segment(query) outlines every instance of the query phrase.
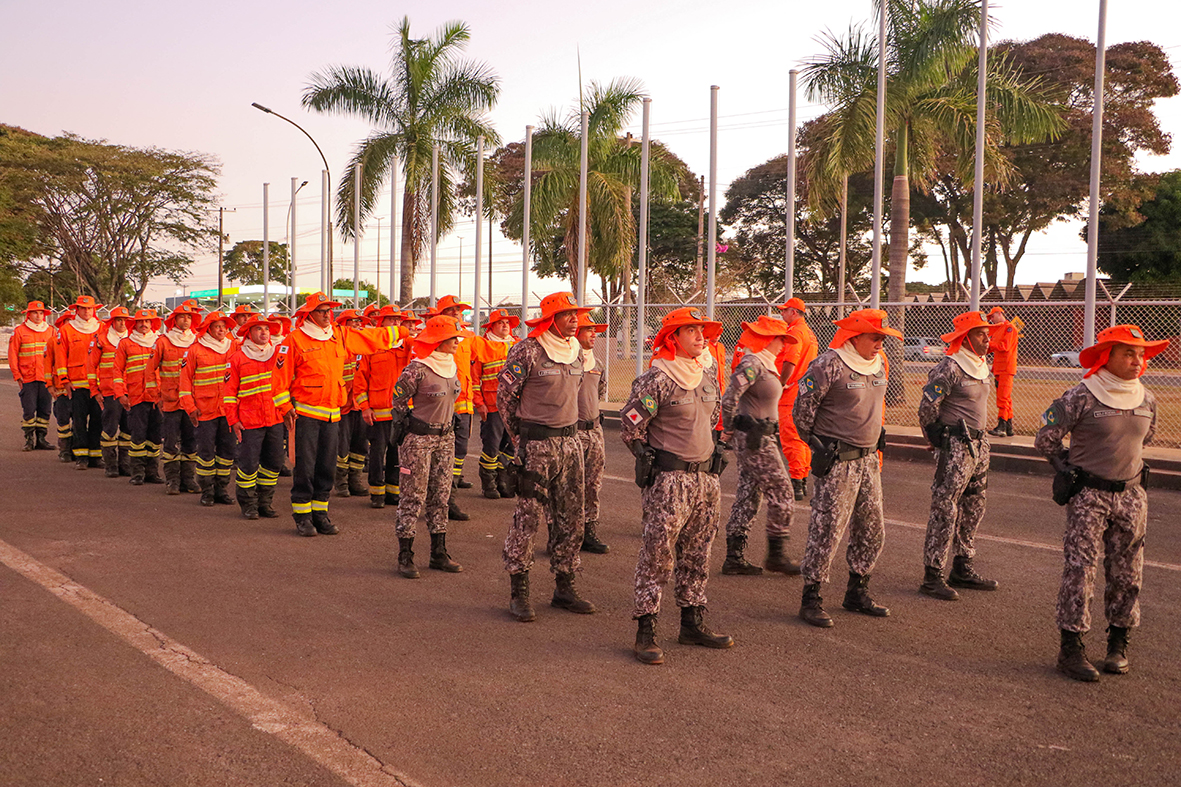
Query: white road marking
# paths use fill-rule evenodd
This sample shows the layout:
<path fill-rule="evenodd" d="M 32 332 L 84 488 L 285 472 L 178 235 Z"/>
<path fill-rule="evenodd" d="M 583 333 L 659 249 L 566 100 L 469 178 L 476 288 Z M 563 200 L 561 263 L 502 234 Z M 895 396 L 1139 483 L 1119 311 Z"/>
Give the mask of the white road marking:
<path fill-rule="evenodd" d="M 47 590 L 170 671 L 247 719 L 256 729 L 279 738 L 349 783 L 358 787 L 406 787 L 416 784 L 403 775 L 396 773 L 336 731 L 310 717 L 309 712 L 295 709 L 264 694 L 241 679 L 221 669 L 202 656 L 145 623 L 113 603 L 0 539 L 0 562 Z"/>
<path fill-rule="evenodd" d="M 1029 548 L 1061 553 L 1063 547 L 1059 545 L 978 533 L 976 539 Z M 888 518 L 884 520 L 886 524 L 925 531 L 927 527 L 926 523 L 917 523 Z M 1181 572 L 1181 565 L 1145 560 L 1143 565 L 1171 571 Z M 604 475 L 604 480 L 619 482 L 633 483 L 635 479 L 610 475 Z M 797 502 L 794 508 L 798 511 L 809 511 L 811 507 Z M 723 493 L 722 497 L 733 498 L 733 494 Z"/>

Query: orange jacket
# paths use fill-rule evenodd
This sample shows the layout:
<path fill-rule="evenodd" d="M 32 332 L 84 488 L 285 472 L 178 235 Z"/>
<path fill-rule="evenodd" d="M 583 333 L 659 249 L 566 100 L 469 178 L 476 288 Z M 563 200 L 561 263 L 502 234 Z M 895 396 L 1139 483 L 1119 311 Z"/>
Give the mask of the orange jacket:
<path fill-rule="evenodd" d="M 1018 332 L 1015 326 L 1006 322 L 1004 331 L 999 331 L 995 338 L 990 339 L 989 350 L 993 355 L 993 375 L 1015 375 L 1017 368 Z"/>
<path fill-rule="evenodd" d="M 353 390 L 357 409 L 372 409 L 375 420 L 381 421 L 392 420 L 392 411 L 393 389 L 408 360 L 403 348 L 399 347 L 362 357 L 358 364 L 353 382 Z"/>
<path fill-rule="evenodd" d="M 110 341 L 108 327 L 104 324 L 93 336 L 93 341 L 89 349 L 88 366 L 88 378 L 91 384 L 90 389 L 94 392 L 96 381 L 99 390 L 103 396 L 115 396 L 114 381 L 114 358 L 117 346 Z"/>
<path fill-rule="evenodd" d="M 63 387 L 67 381 L 76 388 L 91 388 L 88 372 L 90 348 L 98 332 L 87 334 L 79 331 L 67 321 L 59 330 L 54 357 L 56 368 L 55 373 L 58 379 L 58 387 Z M 99 331 L 105 330 L 101 323 Z"/>
<path fill-rule="evenodd" d="M 226 415 L 223 400 L 223 388 L 226 380 L 228 361 L 231 352 L 219 353 L 201 344 L 198 339 L 189 348 L 180 364 L 179 403 L 181 408 L 189 413 L 199 409 L 198 421 L 212 420 Z"/>
<path fill-rule="evenodd" d="M 456 399 L 454 412 L 458 414 L 469 414 L 474 413 L 472 383 L 472 375 L 473 343 L 478 337 L 471 331 L 464 329 L 455 356 L 461 388 L 460 392 Z"/>
<path fill-rule="evenodd" d="M 276 351 L 277 359 L 273 376 L 274 402 L 282 416 L 294 409 L 298 415 L 329 422 L 338 421 L 347 398 L 344 383 L 344 366 L 350 356 L 371 354 L 387 349 L 406 335 L 401 327 L 351 329 L 340 325 L 334 326 L 331 338 L 324 340 L 313 339 L 300 328 L 293 329 Z"/>
<path fill-rule="evenodd" d="M 116 350 L 114 358 L 113 392 L 114 396 L 128 396 L 130 406 L 134 406 L 143 402 L 156 402 L 160 398 L 156 371 L 159 358 L 159 352 L 156 344 L 146 348 L 132 340 L 130 336 L 121 341 Z"/>
<path fill-rule="evenodd" d="M 260 361 L 251 358 L 240 350 L 234 352 L 229 361 L 223 388 L 223 408 L 230 427 L 240 422 L 244 429 L 253 429 L 267 427 L 280 423 L 282 419 L 274 403 L 272 380 L 278 353 L 277 347 L 268 360 Z"/>
<path fill-rule="evenodd" d="M 510 342 L 493 341 L 483 337 L 478 337 L 473 340 L 471 370 L 471 380 L 477 382 L 472 391 L 473 405 L 486 407 L 489 412 L 497 411 L 496 395 L 498 386 L 498 377 L 503 367 L 508 351 L 516 342 L 515 338 Z"/>
<path fill-rule="evenodd" d="M 342 380 L 344 385 L 345 396 L 345 400 L 341 407 L 341 415 L 349 413 L 356 409 L 354 394 L 354 379 L 360 360 L 365 356 L 357 355 L 352 355 L 347 357 L 343 370 Z"/>
<path fill-rule="evenodd" d="M 157 343 L 157 372 L 159 399 L 162 411 L 173 412 L 180 409 L 179 398 L 181 363 L 188 349 L 176 346 L 166 335 L 162 335 Z"/>
<path fill-rule="evenodd" d="M 52 385 L 52 348 L 55 342 L 53 328 L 49 327 L 44 331 L 38 332 L 31 329 L 25 323 L 21 323 L 15 329 L 9 341 L 8 350 L 8 361 L 15 380 L 21 383 L 42 381 Z"/>
<path fill-rule="evenodd" d="M 724 394 L 728 376 L 725 370 L 726 356 L 726 347 L 719 341 L 707 343 L 708 350 L 714 357 L 716 368 L 715 368 L 720 394 Z"/>

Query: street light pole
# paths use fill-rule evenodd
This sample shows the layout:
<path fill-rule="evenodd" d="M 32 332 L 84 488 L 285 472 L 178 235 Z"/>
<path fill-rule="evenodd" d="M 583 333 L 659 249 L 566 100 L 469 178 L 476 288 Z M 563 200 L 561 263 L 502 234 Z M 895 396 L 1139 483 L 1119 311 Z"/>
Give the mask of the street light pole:
<path fill-rule="evenodd" d="M 458 236 L 459 244 L 459 263 L 458 286 L 457 298 L 462 302 L 462 282 L 463 240 L 463 236 Z"/>
<path fill-rule="evenodd" d="M 305 180 L 297 186 L 297 178 L 292 177 L 291 182 L 291 198 L 286 226 L 289 232 L 288 246 L 289 264 L 289 313 L 294 316 L 296 308 L 296 199 L 298 192 L 309 182 Z"/>
<path fill-rule="evenodd" d="M 224 213 L 227 211 L 236 213 L 236 209 L 232 208 L 219 207 L 219 226 L 218 265 L 218 289 L 218 308 L 221 308 L 223 300 L 224 252 Z"/>

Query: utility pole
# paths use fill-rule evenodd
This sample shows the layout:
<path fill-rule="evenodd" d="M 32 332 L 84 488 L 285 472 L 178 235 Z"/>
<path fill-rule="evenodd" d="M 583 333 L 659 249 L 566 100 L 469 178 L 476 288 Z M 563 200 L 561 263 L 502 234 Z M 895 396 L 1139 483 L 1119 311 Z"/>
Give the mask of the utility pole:
<path fill-rule="evenodd" d="M 377 217 L 377 256 L 376 273 L 377 279 L 375 287 L 375 295 L 374 302 L 379 304 L 381 293 L 380 278 L 381 266 L 380 262 L 381 242 L 381 225 L 382 217 Z"/>
<path fill-rule="evenodd" d="M 458 235 L 459 245 L 459 263 L 458 286 L 457 298 L 462 302 L 462 279 L 463 271 L 462 267 L 463 259 L 463 237 Z"/>
<path fill-rule="evenodd" d="M 492 265 L 493 261 L 492 250 L 492 240 L 493 220 L 489 216 L 489 231 L 488 254 L 488 297 L 489 309 L 492 309 Z"/>
<path fill-rule="evenodd" d="M 702 292 L 703 263 L 704 221 L 705 191 L 705 176 L 701 175 L 699 183 L 699 205 L 697 233 L 696 260 L 695 291 Z"/>
<path fill-rule="evenodd" d="M 224 252 L 224 213 L 227 211 L 236 213 L 236 209 L 232 208 L 219 207 L 219 234 L 218 257 L 218 286 L 217 307 L 221 308 L 223 301 Z"/>

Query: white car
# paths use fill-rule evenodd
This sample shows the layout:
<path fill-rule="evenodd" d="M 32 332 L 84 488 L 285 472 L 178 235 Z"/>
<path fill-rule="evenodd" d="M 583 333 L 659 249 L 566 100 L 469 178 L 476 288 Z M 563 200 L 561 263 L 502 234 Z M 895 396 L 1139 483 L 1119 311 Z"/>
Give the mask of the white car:
<path fill-rule="evenodd" d="M 1052 354 L 1050 357 L 1051 364 L 1055 366 L 1072 367 L 1080 367 L 1081 364 L 1079 360 L 1080 350 L 1076 349 L 1071 351 L 1065 351 Z"/>
<path fill-rule="evenodd" d="M 929 361 L 934 362 L 942 359 L 945 354 L 946 345 L 939 337 L 912 337 L 908 336 L 904 339 L 903 348 L 903 359 L 910 361 Z"/>

